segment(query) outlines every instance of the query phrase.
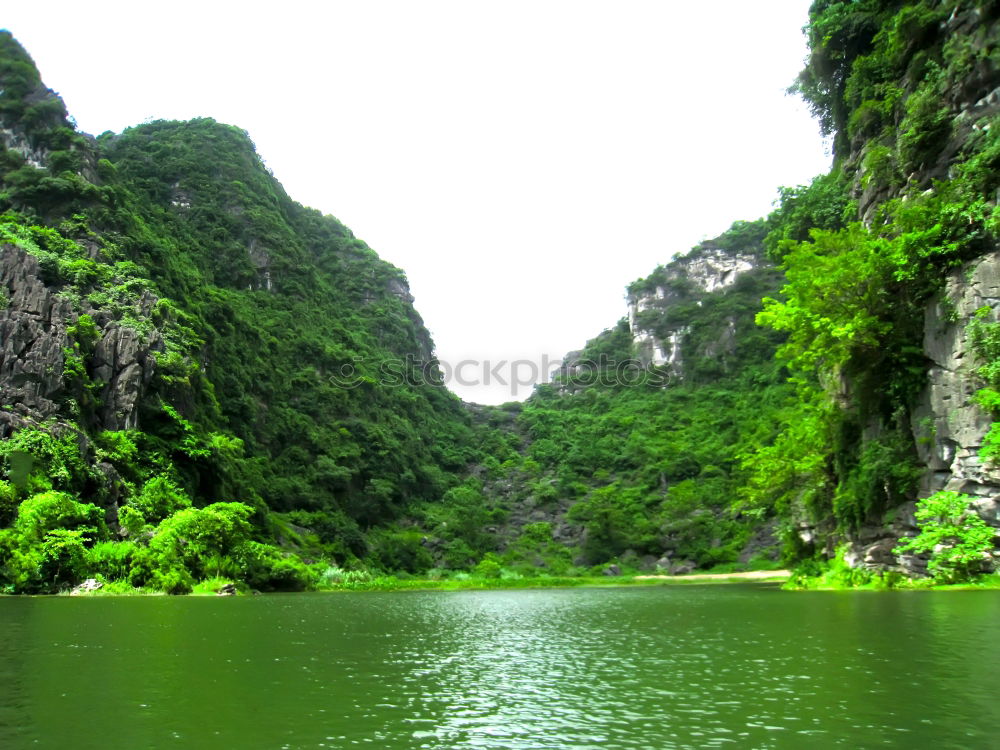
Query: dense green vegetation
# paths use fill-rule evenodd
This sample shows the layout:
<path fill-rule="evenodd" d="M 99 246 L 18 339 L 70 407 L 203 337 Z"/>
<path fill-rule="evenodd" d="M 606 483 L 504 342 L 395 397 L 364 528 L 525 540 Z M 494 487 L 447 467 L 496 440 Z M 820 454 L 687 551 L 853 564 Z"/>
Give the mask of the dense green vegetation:
<path fill-rule="evenodd" d="M 972 507 L 973 498 L 951 491 L 941 491 L 919 502 L 916 517 L 921 531 L 916 537 L 909 539 L 897 549 L 901 552 L 912 551 L 930 553 L 929 570 L 934 578 L 945 583 L 964 581 L 987 569 L 993 547 L 994 530 L 989 527 Z"/>
<path fill-rule="evenodd" d="M 775 210 L 763 220 L 744 222 L 630 285 L 637 327 L 660 341 L 678 342 L 679 361 L 655 368 L 639 360 L 627 320 L 609 328 L 524 404 L 467 408 L 438 383 L 432 343 L 408 296 L 405 278 L 336 220 L 292 202 L 262 163 L 245 131 L 210 120 L 154 122 L 92 139 L 75 131 L 58 96 L 44 88 L 32 61 L 7 32 L 0 33 L 0 115 L 5 131 L 0 160 L 0 240 L 28 252 L 67 313 L 51 372 L 61 373 L 51 409 L 32 411 L 13 398 L 0 405 L 0 588 L 15 592 L 52 592 L 98 576 L 110 587 L 183 592 L 230 579 L 261 590 L 363 585 L 386 576 L 511 581 L 532 577 L 700 568 L 727 570 L 798 563 L 801 575 L 868 585 L 873 576 L 838 559 L 862 530 L 883 527 L 903 503 L 916 499 L 923 472 L 913 434 L 914 405 L 927 381 L 923 314 L 947 274 L 996 247 L 1000 225 L 1000 128 L 986 96 L 1000 84 L 999 3 L 964 1 L 816 0 L 807 30 L 811 56 L 793 87 L 813 108 L 835 151 L 833 169 L 805 186 L 781 188 Z M 937 581 L 975 576 L 993 543 L 990 530 L 957 493 L 936 493 L 918 507 L 919 534 L 895 550 L 924 554 Z M 977 401 L 987 412 L 1000 413 L 1000 324 L 988 305 L 967 326 L 978 367 Z M 690 265 L 713 253 L 754 259 L 754 268 L 709 293 L 689 276 Z M 156 364 L 126 390 L 106 351 L 118 339 Z M 988 434 L 980 458 L 994 463 L 1000 453 L 1000 427 Z M 0 298 L 0 311 L 11 305 L 10 288 Z"/>
<path fill-rule="evenodd" d="M 531 502 L 547 497 L 585 527 L 580 544 L 585 563 L 673 550 L 701 565 L 732 562 L 758 522 L 774 520 L 786 562 L 809 562 L 844 553 L 844 543 L 864 528 L 882 527 L 902 503 L 915 498 L 922 473 L 912 431 L 912 409 L 926 383 L 927 363 L 922 344 L 925 307 L 941 287 L 943 274 L 995 248 L 999 216 L 995 198 L 1000 182 L 997 114 L 982 104 L 1000 80 L 1000 51 L 996 41 L 998 3 L 821 0 L 813 5 L 808 33 L 812 53 L 794 88 L 809 101 L 834 144 L 834 168 L 807 186 L 781 189 L 778 207 L 761 226 L 739 222 L 715 244 L 731 251 L 755 237 L 784 272 L 784 282 L 745 277 L 758 285 L 741 298 L 740 285 L 723 295 L 700 300 L 664 267 L 629 289 L 633 293 L 665 288 L 670 304 L 640 311 L 640 325 L 664 338 L 671 331 L 684 330 L 685 363 L 680 380 L 666 389 L 623 388 L 543 389 L 526 405 L 520 421 L 531 461 L 521 471 Z M 740 330 L 737 336 L 756 356 L 723 356 L 705 345 L 705 336 L 719 336 L 717 306 L 741 300 L 733 318 L 755 313 L 759 324 L 785 335 L 774 357 L 775 338 L 753 340 L 762 333 Z M 972 343 L 981 361 L 979 403 L 999 412 L 995 313 L 987 306 L 971 327 Z M 986 537 L 973 513 L 958 514 L 979 554 Z M 621 342 L 618 329 L 592 342 L 592 357 Z M 999 440 L 992 430 L 980 457 L 993 461 Z M 931 552 L 924 542 L 911 542 L 900 551 Z M 974 574 L 974 565 L 948 574 L 949 580 Z M 932 555 L 932 575 L 941 571 Z M 859 569 L 858 582 L 872 574 Z"/>
<path fill-rule="evenodd" d="M 205 575 L 226 575 L 263 588 L 303 588 L 316 578 L 303 559 L 321 571 L 329 563 L 415 568 L 382 531 L 413 508 L 447 495 L 477 456 L 470 420 L 455 397 L 433 382 L 432 344 L 408 297 L 405 278 L 335 220 L 292 202 L 263 165 L 244 131 L 209 120 L 153 123 L 88 142 L 71 128 L 59 98 L 43 89 L 31 60 L 7 33 L 0 35 L 0 117 L 21 138 L 7 144 L 0 165 L 0 237 L 37 257 L 48 284 L 73 305 L 67 332 L 59 410 L 44 423 L 22 423 L 4 443 L 4 581 L 14 591 L 43 591 L 97 574 L 170 591 L 184 591 Z M 155 355 L 156 367 L 130 421 L 106 414 L 111 384 L 94 350 L 99 340 L 114 328 L 127 328 Z M 24 525 L 36 502 L 46 521 Z M 380 387 L 389 374 L 395 387 Z"/>
<path fill-rule="evenodd" d="M 616 561 L 627 569 L 650 565 L 665 554 L 676 563 L 688 561 L 701 568 L 751 562 L 740 558 L 753 531 L 768 514 L 742 508 L 736 494 L 746 479 L 739 457 L 756 444 L 773 438 L 773 422 L 789 396 L 782 369 L 772 358 L 779 337 L 753 325 L 753 317 L 764 293 L 774 293 L 780 277 L 765 263 L 722 292 L 704 293 L 681 275 L 671 281 L 671 276 L 685 267 L 682 258 L 632 286 L 635 293 L 668 284 L 673 293 L 667 306 L 644 310 L 644 325 L 664 335 L 681 327 L 688 331 L 683 346 L 683 373 L 640 369 L 633 355 L 631 336 L 625 321 L 588 343 L 571 371 L 567 371 L 551 385 L 541 386 L 523 406 L 512 427 L 524 445 L 516 458 L 491 464 L 487 487 L 496 504 L 518 518 L 541 514 L 564 522 L 562 545 L 551 546 L 552 523 L 523 525 L 518 543 L 509 545 L 501 559 L 512 569 L 538 567 L 561 573 L 571 561 L 586 567 Z M 761 257 L 765 222 L 740 223 L 721 237 L 694 250 L 689 259 L 710 248 L 723 247 Z M 768 564 L 776 552 L 765 545 L 749 553 L 759 555 L 754 564 Z"/>
<path fill-rule="evenodd" d="M 809 31 L 812 56 L 797 85 L 834 138 L 835 164 L 826 184 L 852 185 L 854 208 L 835 194 L 816 194 L 821 214 L 833 215 L 847 205 L 843 227 L 817 222 L 807 236 L 773 234 L 772 254 L 780 258 L 787 277 L 783 300 L 767 300 L 758 321 L 789 334 L 779 356 L 791 369 L 799 396 L 777 441 L 748 457 L 755 474 L 748 490 L 748 500 L 760 507 L 789 507 L 793 514 L 836 533 L 848 534 L 865 524 L 876 524 L 900 502 L 914 497 L 920 471 L 909 426 L 914 403 L 925 382 L 927 368 L 922 348 L 924 306 L 940 288 L 943 274 L 995 247 L 999 215 L 993 198 L 1000 183 L 995 113 L 971 128 L 974 118 L 964 109 L 994 86 L 999 52 L 990 31 L 997 16 L 996 3 L 817 2 L 813 6 Z M 977 12 L 971 33 L 948 33 L 946 21 Z"/>

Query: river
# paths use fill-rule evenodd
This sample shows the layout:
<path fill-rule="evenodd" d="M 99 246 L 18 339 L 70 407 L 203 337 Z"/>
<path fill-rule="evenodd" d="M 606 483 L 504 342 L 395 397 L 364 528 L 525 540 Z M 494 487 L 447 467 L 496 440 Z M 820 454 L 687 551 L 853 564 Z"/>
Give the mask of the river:
<path fill-rule="evenodd" d="M 787 592 L 762 584 L 692 585 L 635 588 L 273 595 L 256 597 L 0 598 L 0 747 L 70 750 L 164 748 L 591 748 L 598 749 L 872 747 L 907 748 L 996 748 L 1000 712 L 995 683 L 1000 669 L 1000 592 Z"/>

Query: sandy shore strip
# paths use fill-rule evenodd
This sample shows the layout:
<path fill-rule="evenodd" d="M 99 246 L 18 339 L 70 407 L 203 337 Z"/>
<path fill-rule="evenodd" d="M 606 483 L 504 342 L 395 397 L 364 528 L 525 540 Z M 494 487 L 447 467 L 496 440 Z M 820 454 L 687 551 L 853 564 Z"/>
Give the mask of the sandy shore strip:
<path fill-rule="evenodd" d="M 639 575 L 633 577 L 637 580 L 660 579 L 669 580 L 786 580 L 792 575 L 790 570 L 762 570 L 760 571 L 752 571 L 714 574 L 692 574 L 670 575 Z"/>

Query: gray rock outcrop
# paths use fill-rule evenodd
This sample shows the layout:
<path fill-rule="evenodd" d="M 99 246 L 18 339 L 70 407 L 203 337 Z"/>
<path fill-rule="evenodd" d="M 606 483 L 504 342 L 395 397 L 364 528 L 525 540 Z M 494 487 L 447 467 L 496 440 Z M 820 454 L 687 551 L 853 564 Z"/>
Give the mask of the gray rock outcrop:
<path fill-rule="evenodd" d="M 731 251 L 715 247 L 703 247 L 690 255 L 674 261 L 664 269 L 663 279 L 654 288 L 630 293 L 627 297 L 629 326 L 639 359 L 657 366 L 667 366 L 676 372 L 682 368 L 682 347 L 684 338 L 689 331 L 688 326 L 679 326 L 665 332 L 652 330 L 643 320 L 642 312 L 653 310 L 663 310 L 682 301 L 691 293 L 704 294 L 718 291 L 731 287 L 741 275 L 760 266 L 761 260 L 759 255 L 747 252 Z"/>
<path fill-rule="evenodd" d="M 910 415 L 910 425 L 919 459 L 924 468 L 920 480 L 918 496 L 922 498 L 941 490 L 955 491 L 973 496 L 975 509 L 987 523 L 1000 529 L 1000 468 L 982 460 L 979 454 L 993 419 L 975 402 L 975 393 L 984 386 L 976 371 L 983 363 L 972 347 L 970 324 L 984 310 L 982 321 L 988 323 L 1000 320 L 1000 250 L 983 256 L 948 274 L 942 291 L 925 308 L 923 350 L 929 362 L 928 381 Z M 910 575 L 926 575 L 927 556 L 897 555 L 893 551 L 901 538 L 916 535 L 915 502 L 910 501 L 892 510 L 878 523 L 866 525 L 849 536 L 845 562 L 877 571 L 895 570 Z"/>
<path fill-rule="evenodd" d="M 65 371 L 67 352 L 73 353 L 73 341 L 68 329 L 85 313 L 92 317 L 100 334 L 92 350 L 83 357 L 85 368 L 97 395 L 96 426 L 108 430 L 132 429 L 138 426 L 138 404 L 156 372 L 156 352 L 164 350 L 163 338 L 155 328 L 144 334 L 111 318 L 110 313 L 84 305 L 80 312 L 70 300 L 59 293 L 59 287 L 47 284 L 37 258 L 23 249 L 10 244 L 3 244 L 0 249 L 0 332 L 0 436 L 7 437 L 17 426 L 77 415 L 63 414 L 65 403 L 72 394 L 66 382 Z M 146 292 L 139 300 L 137 315 L 148 316 L 157 298 Z"/>
<path fill-rule="evenodd" d="M 979 310 L 990 308 L 985 322 L 996 322 L 1000 296 L 1000 250 L 982 257 L 948 275 L 943 291 L 928 306 L 925 313 L 924 351 L 931 363 L 927 384 L 912 415 L 912 430 L 919 455 L 926 468 L 920 487 L 922 497 L 944 488 L 983 498 L 1000 498 L 1000 469 L 985 464 L 978 456 L 992 419 L 975 401 L 974 395 L 984 385 L 975 372 L 983 364 L 971 347 L 969 326 Z M 996 522 L 996 510 L 987 514 Z"/>
<path fill-rule="evenodd" d="M 13 245 L 0 245 L 0 292 L 6 297 L 6 304 L 0 311 L 0 407 L 0 435 L 7 437 L 11 429 L 26 420 L 41 421 L 56 415 L 63 388 L 64 350 L 71 344 L 65 328 L 72 315 L 72 304 L 58 297 L 44 282 L 37 259 Z"/>
<path fill-rule="evenodd" d="M 93 578 L 88 578 L 74 588 L 70 592 L 70 596 L 80 596 L 100 590 L 104 584 Z"/>

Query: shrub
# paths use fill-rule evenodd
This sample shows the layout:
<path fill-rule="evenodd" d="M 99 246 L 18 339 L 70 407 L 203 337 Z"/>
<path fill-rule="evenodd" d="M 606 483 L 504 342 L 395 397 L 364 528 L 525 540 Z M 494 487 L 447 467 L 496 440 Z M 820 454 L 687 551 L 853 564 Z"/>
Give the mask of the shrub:
<path fill-rule="evenodd" d="M 299 591 L 306 589 L 312 581 L 313 575 L 303 562 L 290 553 L 284 553 L 275 546 L 249 541 L 242 545 L 237 553 L 237 557 L 243 569 L 243 578 L 252 587 L 264 590 Z"/>
<path fill-rule="evenodd" d="M 9 479 L 18 487 L 30 486 L 39 489 L 57 488 L 72 491 L 81 489 L 90 477 L 90 470 L 82 456 L 74 434 L 70 432 L 57 436 L 43 429 L 31 428 L 22 428 L 9 438 L 0 442 L 0 458 L 4 458 L 5 468 Z"/>
<path fill-rule="evenodd" d="M 86 532 L 82 530 L 55 529 L 46 534 L 41 544 L 38 571 L 39 584 L 48 587 L 61 584 L 75 585 L 84 579 L 87 573 L 87 551 L 85 547 Z"/>
<path fill-rule="evenodd" d="M 494 554 L 488 552 L 479 563 L 475 567 L 474 572 L 477 577 L 492 579 L 500 578 L 503 571 L 501 564 Z"/>
<path fill-rule="evenodd" d="M 149 548 L 139 548 L 134 557 L 128 581 L 132 586 L 152 588 L 170 594 L 184 594 L 190 592 L 194 584 L 194 578 L 184 565 L 176 551 L 170 548 L 157 550 Z"/>
<path fill-rule="evenodd" d="M 254 509 L 241 503 L 216 503 L 201 509 L 186 508 L 163 520 L 157 528 L 149 544 L 150 551 L 160 560 L 176 560 L 194 576 L 200 577 L 204 574 L 206 561 L 217 555 L 229 555 L 248 538 L 251 528 L 249 521 Z"/>
<path fill-rule="evenodd" d="M 154 523 L 164 519 L 180 510 L 191 507 L 191 501 L 183 490 L 174 483 L 170 478 L 163 476 L 156 476 L 147 481 L 138 495 L 130 500 L 129 504 L 139 511 L 145 519 Z"/>
<path fill-rule="evenodd" d="M 103 528 L 102 511 L 97 506 L 78 502 L 66 493 L 51 491 L 34 495 L 20 504 L 14 525 L 15 529 L 25 542 L 33 543 L 41 542 L 47 533 L 56 529 L 85 529 L 94 531 Z"/>
<path fill-rule="evenodd" d="M 426 570 L 433 567 L 433 558 L 424 544 L 424 536 L 420 531 L 386 531 L 379 534 L 375 537 L 373 545 L 374 557 L 379 560 L 385 569 L 391 571 L 399 571 L 416 572 Z"/>
<path fill-rule="evenodd" d="M 190 594 L 194 586 L 194 580 L 188 571 L 182 567 L 171 567 L 171 568 L 155 570 L 149 581 L 153 588 L 172 595 Z"/>
<path fill-rule="evenodd" d="M 120 532 L 123 536 L 138 538 L 145 530 L 153 528 L 147 524 L 145 519 L 141 513 L 134 507 L 126 504 L 118 509 L 118 521 Z"/>
<path fill-rule="evenodd" d="M 952 583 L 968 580 L 983 570 L 993 549 L 994 530 L 984 522 L 971 506 L 972 497 L 952 491 L 940 491 L 929 497 L 918 501 L 916 515 L 919 534 L 893 549 L 896 554 L 912 551 L 919 553 L 931 553 L 928 568 L 933 577 L 941 582 Z"/>
<path fill-rule="evenodd" d="M 11 483 L 4 481 L 0 481 L 0 527 L 5 527 L 11 525 L 17 513 L 17 508 L 19 504 L 16 490 Z"/>
<path fill-rule="evenodd" d="M 131 572 L 133 563 L 138 549 L 137 545 L 130 541 L 102 541 L 94 544 L 86 553 L 86 568 L 89 574 L 99 575 L 108 580 L 127 580 Z"/>

